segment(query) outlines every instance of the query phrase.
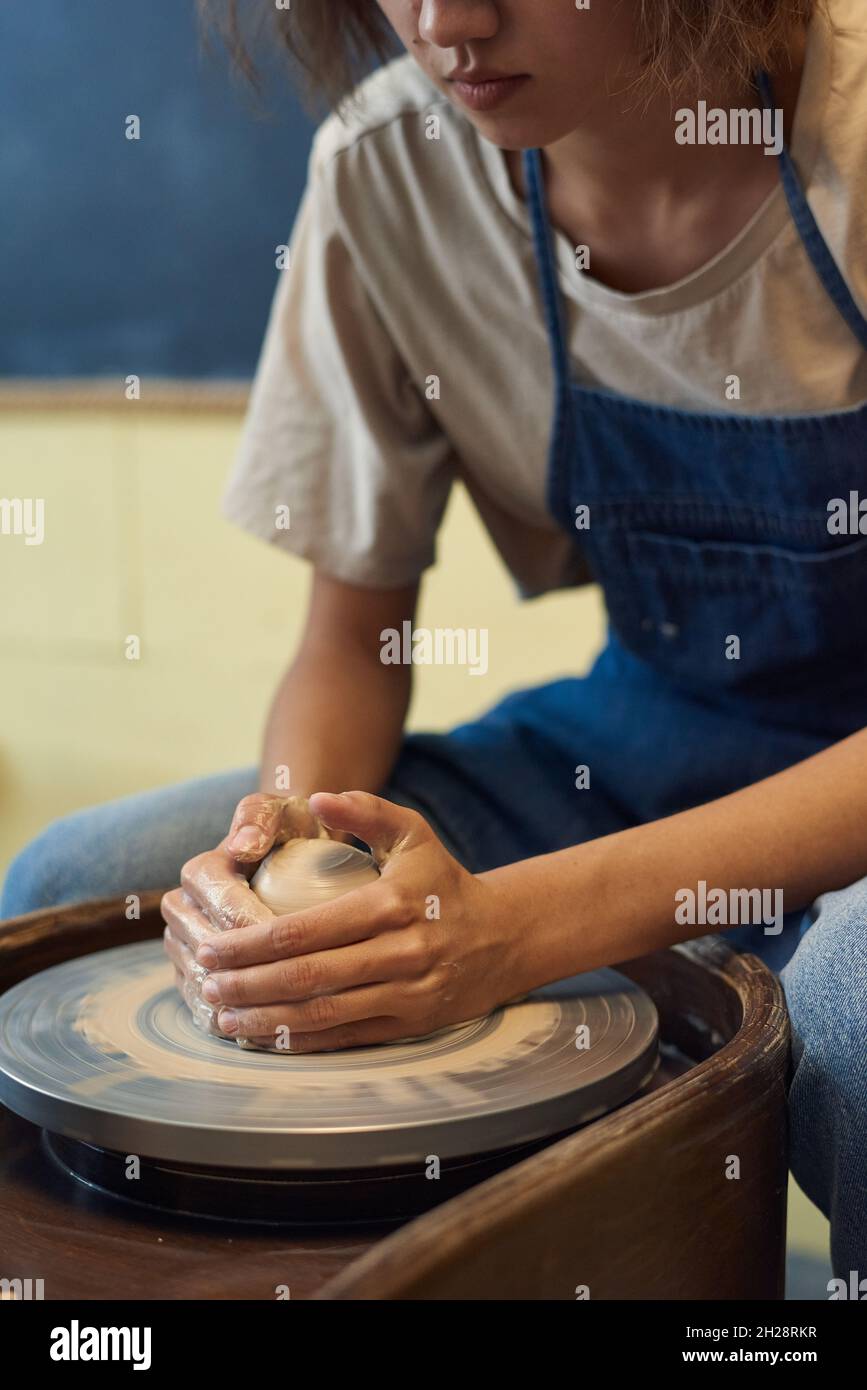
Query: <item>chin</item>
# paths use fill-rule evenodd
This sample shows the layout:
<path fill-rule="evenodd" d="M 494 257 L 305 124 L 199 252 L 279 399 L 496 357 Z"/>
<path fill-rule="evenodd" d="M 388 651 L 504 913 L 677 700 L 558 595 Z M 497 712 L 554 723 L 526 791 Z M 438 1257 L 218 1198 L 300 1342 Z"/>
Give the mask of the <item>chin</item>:
<path fill-rule="evenodd" d="M 502 117 L 476 117 L 472 120 L 479 134 L 490 143 L 505 151 L 522 151 L 539 147 L 549 142 L 544 128 L 541 123 L 518 118 L 507 119 Z"/>
<path fill-rule="evenodd" d="M 478 132 L 484 139 L 506 151 L 520 151 L 537 148 L 547 148 L 568 136 L 580 123 L 580 114 L 571 109 L 567 114 L 526 110 L 522 112 L 495 111 L 488 113 L 464 113 L 471 120 Z"/>

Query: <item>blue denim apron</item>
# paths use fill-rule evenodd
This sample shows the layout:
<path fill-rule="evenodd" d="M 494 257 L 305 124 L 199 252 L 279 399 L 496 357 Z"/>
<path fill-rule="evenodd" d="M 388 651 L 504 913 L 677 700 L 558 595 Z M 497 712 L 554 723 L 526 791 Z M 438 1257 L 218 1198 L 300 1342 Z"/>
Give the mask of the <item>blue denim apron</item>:
<path fill-rule="evenodd" d="M 579 694 L 580 708 L 561 711 L 566 720 L 587 719 L 594 733 L 592 762 L 617 795 L 645 820 L 755 781 L 867 725 L 867 538 L 829 535 L 828 502 L 867 491 L 867 407 L 820 415 L 758 416 L 695 412 L 655 405 L 579 384 L 571 374 L 538 149 L 524 159 L 544 307 L 556 379 L 555 421 L 549 459 L 548 500 L 551 514 L 576 539 L 604 591 L 610 623 L 610 642 Z M 821 283 L 860 343 L 867 349 L 867 320 L 856 304 L 813 217 L 788 148 L 781 155 L 782 180 L 796 227 Z M 575 532 L 580 507 L 589 508 L 589 529 Z M 770 83 L 759 79 L 764 102 L 773 105 Z M 731 637 L 740 639 L 739 660 L 728 656 Z M 719 736 L 707 738 L 716 721 Z"/>
<path fill-rule="evenodd" d="M 477 868 L 555 849 L 709 801 L 796 763 L 867 724 L 867 538 L 829 535 L 828 502 L 867 489 L 867 407 L 816 415 L 766 416 L 691 411 L 650 404 L 576 382 L 571 371 L 539 150 L 525 154 L 525 170 L 544 308 L 556 381 L 555 414 L 548 469 L 548 509 L 580 547 L 605 595 L 609 618 L 609 643 L 585 678 L 559 681 L 511 696 L 482 718 L 445 736 L 414 736 L 399 770 L 417 788 L 429 787 L 427 811 L 448 827 L 464 861 Z M 785 192 L 807 256 L 826 291 L 859 342 L 867 349 L 867 326 L 814 219 L 788 148 L 779 157 Z M 578 791 L 572 774 L 579 763 L 590 767 L 590 788 Z M 589 530 L 576 530 L 576 508 L 589 507 Z M 766 105 L 774 101 L 765 77 L 758 81 Z M 728 659 L 733 636 L 740 641 L 740 659 Z"/>

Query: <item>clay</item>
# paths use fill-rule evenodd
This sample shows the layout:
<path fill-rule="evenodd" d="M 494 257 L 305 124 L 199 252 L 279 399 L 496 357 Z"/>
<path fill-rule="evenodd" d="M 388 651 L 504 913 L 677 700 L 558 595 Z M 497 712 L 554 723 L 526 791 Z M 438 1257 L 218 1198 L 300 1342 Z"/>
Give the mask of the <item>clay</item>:
<path fill-rule="evenodd" d="M 251 880 L 251 888 L 272 912 L 280 914 L 302 911 L 316 906 L 376 880 L 379 875 L 375 862 L 371 856 L 351 846 L 329 839 L 293 839 L 269 853 Z"/>

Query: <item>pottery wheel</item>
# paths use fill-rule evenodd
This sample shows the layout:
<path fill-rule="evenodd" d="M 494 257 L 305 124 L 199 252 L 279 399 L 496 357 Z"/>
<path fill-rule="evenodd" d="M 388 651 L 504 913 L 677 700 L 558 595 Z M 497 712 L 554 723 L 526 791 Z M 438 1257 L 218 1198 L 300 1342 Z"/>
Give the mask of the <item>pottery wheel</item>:
<path fill-rule="evenodd" d="M 301 1174 L 319 1169 L 385 1168 L 501 1150 L 568 1130 L 622 1104 L 650 1078 L 658 1062 L 656 1009 L 646 992 L 613 970 L 599 970 L 545 988 L 488 1016 L 413 1041 L 323 1054 L 276 1054 L 243 1050 L 197 1031 L 178 993 L 160 942 L 147 941 L 64 962 L 17 985 L 0 998 L 0 1100 L 23 1117 L 57 1134 L 119 1152 L 213 1167 Z M 576 1047 L 576 1031 L 585 1025 L 589 1047 Z"/>

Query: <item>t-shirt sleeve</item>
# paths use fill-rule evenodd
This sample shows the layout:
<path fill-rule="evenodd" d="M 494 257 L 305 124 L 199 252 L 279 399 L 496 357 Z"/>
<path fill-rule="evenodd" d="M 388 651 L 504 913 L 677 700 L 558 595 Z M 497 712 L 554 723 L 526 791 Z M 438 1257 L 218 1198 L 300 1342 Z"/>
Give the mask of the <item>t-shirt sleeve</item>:
<path fill-rule="evenodd" d="M 452 450 L 385 330 L 342 235 L 326 168 L 318 169 L 314 160 L 291 240 L 288 266 L 280 273 L 238 450 L 223 501 L 223 515 L 252 533 L 306 559 L 335 578 L 365 586 L 389 588 L 412 584 L 434 560 L 436 536 L 455 473 Z"/>

